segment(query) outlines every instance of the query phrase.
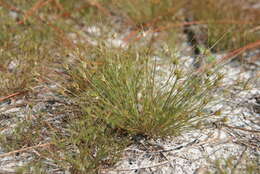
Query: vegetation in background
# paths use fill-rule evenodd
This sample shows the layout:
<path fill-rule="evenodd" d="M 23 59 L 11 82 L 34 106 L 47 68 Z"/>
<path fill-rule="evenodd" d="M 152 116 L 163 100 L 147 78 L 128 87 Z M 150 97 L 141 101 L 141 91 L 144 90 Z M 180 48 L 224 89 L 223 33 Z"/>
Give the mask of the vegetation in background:
<path fill-rule="evenodd" d="M 111 8 L 117 10 L 116 13 L 117 12 L 122 15 L 125 20 L 136 27 L 141 27 L 141 29 L 147 29 L 151 27 L 159 26 L 163 24 L 173 22 L 178 20 L 179 14 L 181 9 L 186 2 L 187 1 L 179 2 L 181 1 L 171 0 L 166 0 L 162 1 L 158 0 L 132 0 L 128 1 L 118 0 L 110 0 L 112 1 L 111 6 Z"/>
<path fill-rule="evenodd" d="M 207 47 L 211 48 L 213 46 L 214 51 L 224 50 L 228 50 L 241 47 L 251 42 L 257 41 L 260 37 L 260 33 L 258 28 L 259 24 L 259 16 L 260 14 L 259 9 L 251 8 L 250 6 L 258 1 L 252 1 L 250 2 L 246 0 L 239 1 L 229 0 L 221 0 L 217 2 L 213 0 L 206 0 L 208 1 L 200 0 L 192 1 L 188 7 L 189 12 L 190 11 L 191 15 L 195 21 L 201 21 L 204 25 L 198 26 L 202 32 L 201 39 L 203 40 Z"/>

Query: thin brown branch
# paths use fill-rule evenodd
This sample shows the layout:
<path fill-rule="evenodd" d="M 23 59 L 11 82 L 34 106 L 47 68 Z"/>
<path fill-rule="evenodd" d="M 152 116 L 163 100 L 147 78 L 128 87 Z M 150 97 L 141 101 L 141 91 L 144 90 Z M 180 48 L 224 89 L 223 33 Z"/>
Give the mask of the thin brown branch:
<path fill-rule="evenodd" d="M 223 61 L 231 60 L 235 57 L 244 52 L 254 48 L 260 47 L 260 40 L 257 41 L 252 43 L 251 43 L 241 48 L 239 48 L 230 52 L 225 56 L 220 59 L 219 60 L 207 65 L 203 66 L 196 71 L 199 72 L 203 72 L 208 69 L 209 69 L 214 66 L 218 64 L 225 62 Z"/>
<path fill-rule="evenodd" d="M 51 145 L 53 143 L 44 143 L 46 144 L 41 144 L 33 146 L 20 149 L 9 152 L 8 153 L 0 154 L 0 158 L 16 154 L 17 153 L 23 152 L 37 148 L 43 147 L 47 147 Z"/>
<path fill-rule="evenodd" d="M 235 127 L 224 124 L 222 124 L 222 126 L 232 129 L 236 129 L 249 132 L 254 133 L 260 133 L 260 131 L 247 129 L 245 128 Z"/>
<path fill-rule="evenodd" d="M 0 102 L 4 101 L 5 100 L 9 99 L 16 96 L 21 95 L 29 91 L 20 91 L 22 92 L 17 92 L 4 97 L 0 98 Z"/>

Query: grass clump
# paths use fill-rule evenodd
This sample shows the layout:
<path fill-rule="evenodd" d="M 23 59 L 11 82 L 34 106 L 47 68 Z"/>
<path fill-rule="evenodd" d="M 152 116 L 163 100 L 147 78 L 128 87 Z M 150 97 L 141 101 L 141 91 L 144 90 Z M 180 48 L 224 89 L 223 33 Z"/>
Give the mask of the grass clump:
<path fill-rule="evenodd" d="M 171 69 L 171 73 L 166 81 L 158 87 L 157 80 L 160 73 L 156 68 L 156 64 L 151 61 L 149 52 L 138 52 L 131 50 L 123 51 L 113 50 L 105 51 L 101 49 L 103 54 L 96 54 L 105 57 L 103 65 L 95 73 L 86 69 L 76 69 L 82 73 L 77 75 L 76 78 L 85 78 L 85 82 L 89 84 L 88 88 L 82 90 L 80 102 L 84 110 L 90 117 L 103 119 L 109 126 L 115 129 L 119 129 L 126 132 L 131 135 L 136 135 L 140 134 L 152 137 L 164 137 L 177 134 L 188 127 L 197 119 L 206 115 L 201 111 L 211 99 L 210 93 L 216 86 L 216 82 L 220 79 L 215 74 L 207 76 L 204 74 L 195 74 L 188 75 L 183 72 L 180 65 L 176 64 L 172 64 Z"/>

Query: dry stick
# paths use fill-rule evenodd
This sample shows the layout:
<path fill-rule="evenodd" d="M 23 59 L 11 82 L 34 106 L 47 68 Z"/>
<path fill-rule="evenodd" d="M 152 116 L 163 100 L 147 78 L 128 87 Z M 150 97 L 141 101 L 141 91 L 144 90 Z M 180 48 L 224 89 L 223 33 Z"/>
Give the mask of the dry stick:
<path fill-rule="evenodd" d="M 212 63 L 204 66 L 198 69 L 197 72 L 203 72 L 208 69 L 209 69 L 214 66 L 214 65 L 219 64 L 227 60 L 231 60 L 232 59 L 238 55 L 250 49 L 257 48 L 255 47 L 260 47 L 260 40 L 257 41 L 252 43 L 251 43 L 241 48 L 235 49 L 237 50 L 232 51 L 225 56 L 220 59 L 219 60 Z"/>
<path fill-rule="evenodd" d="M 41 144 L 29 147 L 24 148 L 17 150 L 2 154 L 0 154 L 0 158 L 12 155 L 17 153 L 26 151 L 37 148 L 42 147 L 50 146 L 52 143 L 44 143 L 46 144 Z"/>
<path fill-rule="evenodd" d="M 256 133 L 260 133 L 260 131 L 247 129 L 243 128 L 230 126 L 225 124 L 221 124 L 222 126 L 232 129 L 236 129 L 249 132 Z"/>
<path fill-rule="evenodd" d="M 260 150 L 260 147 L 254 144 L 246 142 L 247 141 L 241 141 L 238 140 L 234 143 L 245 145 L 243 146 L 254 148 Z"/>
<path fill-rule="evenodd" d="M 21 92 L 17 92 L 2 98 L 0 98 L 0 102 L 1 102 L 8 99 L 12 98 L 12 97 L 20 95 L 25 93 L 29 91 L 23 91 Z"/>

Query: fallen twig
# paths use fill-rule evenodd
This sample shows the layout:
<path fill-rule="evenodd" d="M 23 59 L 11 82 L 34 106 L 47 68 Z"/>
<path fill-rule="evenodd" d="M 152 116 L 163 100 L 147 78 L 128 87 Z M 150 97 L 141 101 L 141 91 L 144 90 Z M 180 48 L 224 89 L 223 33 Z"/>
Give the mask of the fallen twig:
<path fill-rule="evenodd" d="M 233 129 L 238 129 L 244 131 L 255 133 L 260 133 L 260 131 L 247 129 L 243 128 L 230 126 L 225 124 L 222 124 L 222 126 Z"/>
<path fill-rule="evenodd" d="M 214 66 L 218 64 L 225 62 L 223 61 L 231 60 L 240 54 L 241 54 L 246 51 L 250 49 L 257 48 L 255 47 L 260 47 L 260 40 L 259 39 L 258 41 L 251 43 L 243 47 L 237 49 L 230 52 L 226 55 L 220 59 L 219 60 L 207 65 L 203 66 L 196 71 L 199 72 L 203 72 L 208 69 L 209 69 Z"/>
<path fill-rule="evenodd" d="M 0 153 L 0 158 L 12 155 L 17 153 L 26 151 L 37 148 L 42 147 L 50 146 L 52 143 L 44 143 L 46 144 L 41 144 L 29 147 L 24 148 L 17 150 L 12 151 L 7 153 L 1 154 Z"/>
<path fill-rule="evenodd" d="M 29 91 L 20 91 L 22 92 L 17 92 L 9 95 L 2 98 L 0 98 L 0 102 L 2 102 L 3 101 L 11 98 L 25 93 Z"/>

